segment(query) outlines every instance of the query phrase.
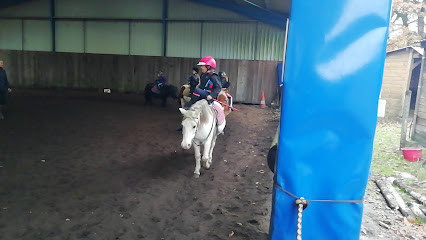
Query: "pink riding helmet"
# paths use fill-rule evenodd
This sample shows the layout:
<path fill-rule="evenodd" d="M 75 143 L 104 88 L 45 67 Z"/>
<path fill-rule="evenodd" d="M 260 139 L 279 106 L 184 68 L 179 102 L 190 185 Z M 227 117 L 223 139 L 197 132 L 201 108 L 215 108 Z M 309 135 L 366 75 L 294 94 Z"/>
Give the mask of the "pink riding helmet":
<path fill-rule="evenodd" d="M 207 56 L 203 57 L 197 65 L 200 66 L 210 66 L 212 68 L 216 68 L 216 62 L 214 58 L 210 56 Z"/>

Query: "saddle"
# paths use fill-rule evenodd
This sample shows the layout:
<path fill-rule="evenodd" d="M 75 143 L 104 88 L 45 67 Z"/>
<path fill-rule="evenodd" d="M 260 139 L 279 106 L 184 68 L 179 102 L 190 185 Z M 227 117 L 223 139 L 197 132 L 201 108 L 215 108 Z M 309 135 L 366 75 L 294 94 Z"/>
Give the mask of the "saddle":
<path fill-rule="evenodd" d="M 212 105 L 213 110 L 216 112 L 217 125 L 221 125 L 224 121 L 225 119 L 225 115 L 224 110 L 221 104 L 217 102 L 213 102 Z"/>
<path fill-rule="evenodd" d="M 151 89 L 152 92 L 158 94 L 160 94 L 160 91 L 157 85 L 154 85 Z"/>

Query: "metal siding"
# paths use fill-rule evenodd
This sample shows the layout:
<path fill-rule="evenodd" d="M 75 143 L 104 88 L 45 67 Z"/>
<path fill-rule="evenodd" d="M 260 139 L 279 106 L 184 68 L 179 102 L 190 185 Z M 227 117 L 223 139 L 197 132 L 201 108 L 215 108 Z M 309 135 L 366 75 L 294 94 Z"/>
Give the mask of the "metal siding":
<path fill-rule="evenodd" d="M 162 42 L 162 23 L 141 23 L 131 23 L 130 53 L 132 55 L 140 55 L 157 56 L 161 56 L 163 47 Z"/>
<path fill-rule="evenodd" d="M 0 9 L 0 16 L 5 17 L 5 16 L 10 17 L 48 17 L 50 16 L 49 7 L 49 0 L 38 0 L 34 1 L 30 1 L 16 5 L 11 6 L 6 8 Z"/>
<path fill-rule="evenodd" d="M 83 0 L 56 0 L 56 17 L 69 17 L 114 18 L 137 18 L 160 19 L 162 18 L 163 1 L 153 0 L 128 0 L 124 1 L 112 0 L 89 0 L 91 1 Z"/>
<path fill-rule="evenodd" d="M 205 23 L 203 28 L 202 45 L 202 56 L 210 55 L 216 58 L 227 59 L 243 59 L 254 60 L 254 48 L 256 24 L 252 23 Z"/>
<path fill-rule="evenodd" d="M 0 49 L 21 50 L 22 50 L 22 37 L 21 24 L 22 24 L 21 20 L 0 20 Z"/>
<path fill-rule="evenodd" d="M 203 55 L 210 55 L 224 59 L 271 60 L 282 61 L 282 55 L 284 34 L 282 29 L 259 23 L 204 23 L 204 35 L 201 37 L 201 22 L 186 23 L 168 22 L 167 56 L 182 57 L 199 57 Z M 162 1 L 150 0 L 146 1 L 134 0 L 121 1 L 111 0 L 56 0 L 56 17 L 143 18 L 162 19 Z M 108 53 L 129 54 L 128 31 L 123 27 L 129 23 L 118 23 L 111 22 L 95 23 L 88 20 L 87 39 L 87 50 L 98 53 Z M 137 55 L 161 56 L 163 47 L 162 30 L 162 23 L 131 22 L 130 53 Z M 169 0 L 169 19 L 195 19 L 218 20 L 222 19 L 235 20 L 243 20 L 247 18 L 230 11 L 182 0 Z M 62 51 L 83 52 L 82 39 L 81 22 L 67 23 L 58 20 L 56 28 L 57 50 Z M 10 14 L 22 17 L 30 15 L 39 16 L 48 16 L 48 0 L 31 1 L 31 2 L 8 8 L 14 10 Z M 200 54 L 200 39 L 203 38 L 202 53 Z M 8 43 L 17 49 L 18 41 L 14 40 L 14 44 Z M 43 46 L 42 50 L 50 50 L 51 47 Z M 89 26 L 100 26 L 102 29 L 91 28 Z M 98 36 L 107 36 L 106 41 Z M 30 49 L 33 43 L 27 43 Z M 43 43 L 37 43 L 38 47 Z"/>
<path fill-rule="evenodd" d="M 61 52 L 84 52 L 84 36 L 83 21 L 56 21 L 56 51 Z"/>
<path fill-rule="evenodd" d="M 169 23 L 168 26 L 167 56 L 174 57 L 200 57 L 200 52 L 201 30 L 201 23 Z"/>
<path fill-rule="evenodd" d="M 267 60 L 280 61 L 282 60 L 284 40 L 284 30 L 271 26 L 264 24 L 259 23 L 258 30 L 257 39 L 256 56 L 256 60 Z"/>
<path fill-rule="evenodd" d="M 41 51 L 52 51 L 52 45 L 51 28 L 50 21 L 44 20 L 24 20 L 24 33 L 23 42 L 24 50 Z"/>
<path fill-rule="evenodd" d="M 169 19 L 178 19 L 215 20 L 224 19 L 231 20 L 244 20 L 248 19 L 248 18 L 228 10 L 217 8 L 212 7 L 202 4 L 200 4 L 185 0 L 169 0 L 169 6 L 168 13 Z"/>
<path fill-rule="evenodd" d="M 86 48 L 86 52 L 91 53 L 98 53 L 121 54 L 128 54 L 129 48 L 129 36 L 128 31 L 129 33 L 128 23 L 118 22 L 103 22 L 93 21 L 91 22 L 87 22 Z"/>

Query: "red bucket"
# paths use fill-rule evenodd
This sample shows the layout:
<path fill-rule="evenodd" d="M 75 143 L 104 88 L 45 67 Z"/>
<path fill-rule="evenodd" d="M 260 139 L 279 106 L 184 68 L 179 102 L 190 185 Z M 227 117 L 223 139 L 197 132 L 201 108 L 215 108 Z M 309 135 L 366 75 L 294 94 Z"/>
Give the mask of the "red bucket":
<path fill-rule="evenodd" d="M 409 161 L 412 162 L 420 161 L 422 157 L 422 150 L 421 148 L 407 147 L 401 149 L 403 154 L 404 158 Z"/>

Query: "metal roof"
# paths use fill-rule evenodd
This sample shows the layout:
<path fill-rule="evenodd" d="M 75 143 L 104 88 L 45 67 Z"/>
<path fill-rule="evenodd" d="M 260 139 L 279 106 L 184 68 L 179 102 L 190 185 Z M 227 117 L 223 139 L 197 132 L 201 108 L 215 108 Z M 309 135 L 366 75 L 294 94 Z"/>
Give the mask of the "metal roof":
<path fill-rule="evenodd" d="M 423 52 L 423 48 L 419 47 L 408 46 L 406 47 L 400 48 L 390 51 L 389 51 L 385 54 L 389 54 L 404 50 L 411 49 L 412 49 L 422 56 L 423 56 L 424 50 Z"/>
<path fill-rule="evenodd" d="M 0 2 L 0 8 L 8 7 L 12 5 L 23 3 L 31 0 L 3 0 L 1 1 Z"/>
<path fill-rule="evenodd" d="M 189 1 L 196 2 L 214 7 L 227 9 L 250 18 L 270 24 L 283 28 L 285 27 L 285 22 L 289 15 L 290 11 L 291 0 L 214 0 L 216 1 L 208 0 L 186 0 Z M 3 8 L 22 3 L 31 1 L 33 0 L 2 0 L 0 3 L 0 8 Z"/>

